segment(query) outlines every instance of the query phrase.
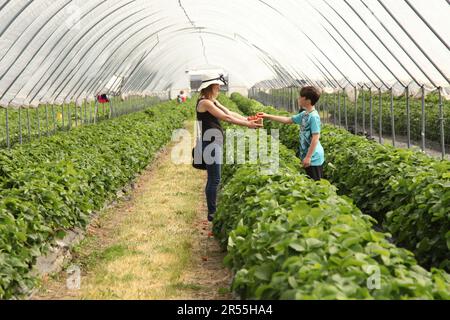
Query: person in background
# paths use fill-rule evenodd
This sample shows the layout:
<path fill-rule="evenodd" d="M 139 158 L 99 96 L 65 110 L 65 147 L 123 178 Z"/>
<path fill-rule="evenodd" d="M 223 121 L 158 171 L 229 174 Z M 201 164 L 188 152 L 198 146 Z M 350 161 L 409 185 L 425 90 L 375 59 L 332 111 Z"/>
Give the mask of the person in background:
<path fill-rule="evenodd" d="M 186 95 L 185 91 L 181 90 L 183 91 L 180 91 L 180 94 L 182 103 L 185 103 L 187 100 L 187 93 Z"/>

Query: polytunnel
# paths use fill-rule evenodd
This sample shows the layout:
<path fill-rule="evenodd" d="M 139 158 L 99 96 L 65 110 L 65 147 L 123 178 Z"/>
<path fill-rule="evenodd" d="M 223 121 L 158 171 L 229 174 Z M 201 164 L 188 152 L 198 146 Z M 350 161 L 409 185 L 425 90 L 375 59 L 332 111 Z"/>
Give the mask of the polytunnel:
<path fill-rule="evenodd" d="M 298 86 L 302 83 L 314 84 L 331 93 L 346 91 L 353 102 L 355 93 L 365 88 L 384 91 L 392 90 L 396 97 L 408 90 L 408 94 L 418 97 L 436 91 L 445 99 L 449 97 L 449 52 L 448 29 L 449 2 L 444 0 L 418 1 L 347 0 L 343 1 L 247 1 L 243 4 L 232 1 L 217 1 L 213 3 L 204 1 L 112 1 L 3 1 L 1 5 L 1 26 L 0 105 L 5 108 L 34 107 L 45 104 L 58 105 L 72 102 L 79 106 L 86 102 L 92 102 L 101 91 L 120 92 L 125 98 L 129 95 L 167 94 L 170 90 L 188 87 L 187 73 L 191 70 L 220 68 L 230 74 L 232 86 L 257 89 L 280 89 Z M 423 149 L 426 141 L 420 141 Z"/>
<path fill-rule="evenodd" d="M 346 150 L 324 143 L 326 152 L 343 153 L 364 144 L 364 164 L 372 168 L 386 160 L 386 168 L 398 160 L 424 169 L 420 172 L 406 171 L 404 163 L 392 165 L 393 171 L 373 178 L 379 185 L 367 182 L 368 190 L 357 184 L 349 185 L 351 178 L 337 178 L 330 173 L 347 176 L 337 168 L 340 158 L 330 155 L 329 180 L 350 195 L 363 212 L 387 219 L 388 231 L 394 234 L 393 242 L 414 252 L 423 266 L 440 268 L 432 280 L 442 276 L 446 285 L 450 282 L 448 275 L 440 269 L 449 270 L 448 195 L 448 163 L 450 148 L 450 0 L 234 0 L 0 0 L 0 147 L 5 153 L 2 165 L 5 182 L 0 197 L 0 208 L 7 219 L 0 218 L 0 226 L 8 219 L 17 223 L 16 237 L 18 245 L 12 246 L 0 238 L 0 267 L 10 270 L 4 280 L 0 269 L 0 297 L 15 297 L 18 291 L 10 288 L 29 280 L 22 268 L 1 255 L 41 240 L 25 238 L 30 227 L 21 228 L 15 217 L 21 216 L 23 208 L 8 200 L 8 190 L 22 187 L 13 181 L 13 172 L 20 167 L 6 151 L 22 156 L 17 146 L 37 148 L 53 135 L 58 146 L 78 138 L 88 146 L 95 146 L 92 137 L 97 135 L 112 145 L 128 134 L 133 122 L 122 125 L 115 122 L 118 137 L 114 137 L 114 127 L 101 127 L 109 120 L 131 117 L 140 123 L 139 113 L 163 118 L 164 109 L 148 110 L 150 106 L 166 106 L 182 89 L 195 98 L 194 76 L 215 73 L 226 74 L 228 95 L 235 93 L 226 101 L 237 105 L 239 113 L 258 114 L 270 111 L 293 115 L 299 112 L 300 88 L 313 86 L 321 93 L 316 108 L 327 128 L 323 137 L 346 137 L 341 141 Z M 100 172 L 92 173 L 92 179 L 82 182 L 85 189 L 91 183 L 96 189 L 89 195 L 103 200 L 81 200 L 79 209 L 64 207 L 72 215 L 66 218 L 57 208 L 53 214 L 64 218 L 51 224 L 50 228 L 63 229 L 88 221 L 85 213 L 99 207 L 116 186 L 114 181 L 127 182 L 132 175 L 120 176 L 118 168 L 99 183 Z M 150 137 L 167 141 L 151 130 L 152 122 L 141 125 L 117 153 L 130 149 L 142 138 L 147 146 L 152 144 Z M 71 161 L 55 155 L 53 160 L 58 170 L 76 180 L 77 164 L 92 165 L 84 157 Z M 312 236 L 304 243 L 297 242 L 289 248 L 300 253 L 325 243 Z M 243 279 L 237 286 L 261 296 L 249 294 L 249 298 L 271 298 L 268 288 L 255 290 Z M 35 262 L 37 247 L 11 253 L 12 260 L 25 255 L 29 266 Z M 157 151 L 142 151 L 143 163 L 132 155 L 125 159 L 142 168 Z M 449 286 L 427 293 L 422 296 L 449 299 Z M 426 210 L 433 211 L 433 218 L 402 220 L 396 214 L 420 216 Z M 31 203 L 57 202 L 50 193 L 28 199 Z M 348 155 L 340 165 L 350 171 L 357 155 Z M 77 137 L 57 135 L 84 126 L 91 133 L 74 132 Z M 415 234 L 412 241 L 395 223 L 403 220 L 406 232 L 411 228 Z M 22 165 L 38 162 L 44 155 L 37 152 Z M 271 262 L 265 262 L 264 268 L 255 272 L 264 280 Z M 38 217 L 46 216 L 43 208 L 29 204 Z M 383 156 L 379 153 L 380 144 L 394 147 Z M 108 146 L 81 151 L 87 157 Z M 373 204 L 369 200 L 388 193 L 393 195 Z M 364 182 L 367 168 L 358 173 L 360 163 L 354 169 Z M 317 297 L 315 292 L 299 293 L 295 297 Z M 427 184 L 426 171 L 439 182 Z M 393 204 L 408 202 L 410 207 L 398 209 Z M 383 183 L 391 185 L 390 191 L 376 189 Z M 43 190 L 51 185 L 35 185 L 30 189 Z M 427 223 L 440 225 L 431 231 L 424 227 Z M 370 293 L 344 295 L 336 297 L 361 297 Z M 356 194 L 365 191 L 370 199 L 366 201 Z M 431 287 L 430 273 L 423 273 L 425 281 Z M 291 287 L 287 292 L 297 289 L 295 280 L 289 279 Z M 325 195 L 340 204 L 335 193 Z M 42 231 L 46 239 L 55 236 L 49 231 Z M 380 237 L 366 230 L 374 242 Z M 366 153 L 374 152 L 375 165 Z M 380 263 L 388 264 L 388 256 L 383 256 Z M 167 113 L 179 110 L 168 105 Z M 179 127 L 182 120 L 170 118 Z M 139 171 L 127 163 L 127 170 Z M 415 191 L 427 193 L 411 197 Z M 119 160 L 110 158 L 111 163 L 118 164 Z M 395 175 L 404 171 L 406 178 Z M 379 142 L 366 146 L 366 141 Z M 408 260 L 408 268 L 415 263 Z M 321 216 L 314 223 L 320 224 Z"/>

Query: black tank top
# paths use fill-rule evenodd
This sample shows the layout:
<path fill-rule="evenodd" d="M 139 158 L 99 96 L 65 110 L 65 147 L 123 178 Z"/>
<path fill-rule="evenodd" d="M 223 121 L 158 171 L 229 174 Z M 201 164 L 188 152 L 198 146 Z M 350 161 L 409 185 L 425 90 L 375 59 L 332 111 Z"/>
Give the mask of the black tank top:
<path fill-rule="evenodd" d="M 202 137 L 204 137 L 205 132 L 210 129 L 215 129 L 220 131 L 221 135 L 220 137 L 213 137 L 211 142 L 207 141 L 202 142 L 205 144 L 209 144 L 213 142 L 220 143 L 218 144 L 223 144 L 223 129 L 219 120 L 210 113 L 208 111 L 204 112 L 200 112 L 198 111 L 198 107 L 199 103 L 203 100 L 207 100 L 204 98 L 202 98 L 198 100 L 196 107 L 197 117 L 197 122 L 198 120 L 201 124 Z M 213 103 L 217 106 L 216 102 Z"/>

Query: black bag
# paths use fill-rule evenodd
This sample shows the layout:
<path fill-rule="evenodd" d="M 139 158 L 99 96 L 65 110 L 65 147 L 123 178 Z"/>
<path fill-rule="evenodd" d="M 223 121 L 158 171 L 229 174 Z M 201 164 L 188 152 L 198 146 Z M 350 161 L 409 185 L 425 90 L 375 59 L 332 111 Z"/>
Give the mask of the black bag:
<path fill-rule="evenodd" d="M 207 170 L 206 164 L 203 157 L 202 139 L 200 137 L 201 133 L 198 125 L 197 128 L 197 138 L 196 145 L 192 150 L 192 165 L 195 169 L 202 170 Z"/>
<path fill-rule="evenodd" d="M 203 155 L 201 154 L 202 161 L 200 162 L 202 163 L 198 163 L 195 161 L 196 157 L 195 156 L 197 151 L 197 146 L 192 149 L 192 156 L 193 160 L 192 161 L 192 165 L 195 169 L 202 170 L 207 170 L 206 165 L 205 161 L 204 163 Z M 201 149 L 200 151 L 202 154 L 203 153 Z"/>

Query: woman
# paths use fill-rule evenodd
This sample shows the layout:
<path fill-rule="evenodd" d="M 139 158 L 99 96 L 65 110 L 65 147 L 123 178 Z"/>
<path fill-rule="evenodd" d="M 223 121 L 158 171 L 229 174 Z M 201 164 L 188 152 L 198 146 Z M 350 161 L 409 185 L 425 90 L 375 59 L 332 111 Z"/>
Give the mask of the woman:
<path fill-rule="evenodd" d="M 223 149 L 223 129 L 219 121 L 225 121 L 229 123 L 255 129 L 263 126 L 253 121 L 249 121 L 244 117 L 227 109 L 216 100 L 219 94 L 221 84 L 227 84 L 223 76 L 213 79 L 209 76 L 204 76 L 200 89 L 200 97 L 197 103 L 197 120 L 200 124 L 202 137 L 202 149 L 204 154 L 208 176 L 207 184 L 205 190 L 208 209 L 208 221 L 213 221 L 216 210 L 217 194 L 221 178 L 222 151 Z M 208 156 L 212 161 L 207 161 Z"/>

